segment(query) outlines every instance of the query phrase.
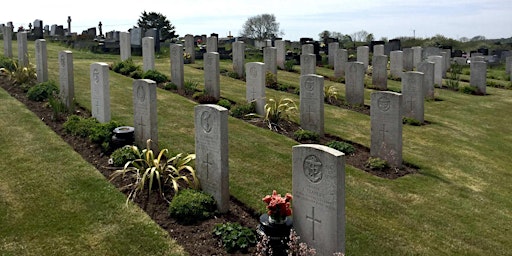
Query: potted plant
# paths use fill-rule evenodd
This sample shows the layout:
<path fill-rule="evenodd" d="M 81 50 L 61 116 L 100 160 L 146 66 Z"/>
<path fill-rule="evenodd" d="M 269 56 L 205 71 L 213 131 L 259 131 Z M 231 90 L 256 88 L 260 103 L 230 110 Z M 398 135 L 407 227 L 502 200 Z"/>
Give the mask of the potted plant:
<path fill-rule="evenodd" d="M 262 237 L 266 236 L 269 240 L 268 244 L 275 255 L 286 255 L 287 245 L 289 238 L 290 231 L 292 227 L 292 221 L 291 214 L 292 216 L 291 202 L 293 198 L 290 193 L 286 193 L 284 197 L 279 194 L 274 190 L 272 194 L 266 196 L 262 199 L 266 204 L 267 213 L 260 215 L 260 224 L 258 225 L 257 232 L 261 239 Z"/>

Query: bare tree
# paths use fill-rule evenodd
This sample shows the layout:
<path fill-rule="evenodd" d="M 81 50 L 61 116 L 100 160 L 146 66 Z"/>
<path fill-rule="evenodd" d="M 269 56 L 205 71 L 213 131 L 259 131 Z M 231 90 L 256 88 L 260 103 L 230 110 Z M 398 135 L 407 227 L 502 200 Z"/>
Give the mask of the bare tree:
<path fill-rule="evenodd" d="M 285 34 L 279 30 L 279 24 L 276 20 L 275 14 L 260 14 L 262 15 L 253 16 L 249 18 L 244 24 L 241 32 L 241 36 L 246 37 L 252 38 L 257 40 L 272 39 Z"/>
<path fill-rule="evenodd" d="M 356 32 L 352 34 L 351 35 L 352 40 L 355 42 L 362 42 L 366 40 L 369 33 L 367 31 L 363 30 Z"/>

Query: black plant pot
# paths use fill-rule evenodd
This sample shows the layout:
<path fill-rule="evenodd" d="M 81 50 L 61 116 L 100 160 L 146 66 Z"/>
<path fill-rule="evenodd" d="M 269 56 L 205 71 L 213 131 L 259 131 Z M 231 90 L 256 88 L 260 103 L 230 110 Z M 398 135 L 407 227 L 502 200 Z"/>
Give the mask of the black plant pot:
<path fill-rule="evenodd" d="M 133 145 L 134 141 L 134 127 L 128 126 L 122 126 L 114 129 L 112 139 L 112 150 L 114 150 L 118 148 L 120 148 L 126 145 Z"/>
<path fill-rule="evenodd" d="M 272 249 L 273 255 L 278 256 L 282 255 L 286 256 L 287 255 L 286 251 L 288 248 L 287 242 L 288 244 L 290 232 L 293 225 L 293 221 L 291 217 L 287 217 L 286 221 L 283 223 L 270 223 L 268 214 L 264 214 L 260 216 L 260 223 L 257 229 L 257 233 L 260 239 L 261 239 L 263 235 L 266 235 L 268 239 L 268 246 Z"/>

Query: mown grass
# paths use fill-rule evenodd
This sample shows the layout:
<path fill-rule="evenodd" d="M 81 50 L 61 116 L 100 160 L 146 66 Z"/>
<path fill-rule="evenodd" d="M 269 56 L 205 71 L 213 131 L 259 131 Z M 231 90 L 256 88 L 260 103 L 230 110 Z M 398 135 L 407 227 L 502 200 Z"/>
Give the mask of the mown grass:
<path fill-rule="evenodd" d="M 1 170 L 0 174 L 0 255 L 185 255 L 183 249 L 163 230 L 147 216 L 144 212 L 134 205 L 125 205 L 125 197 L 100 174 L 97 170 L 84 160 L 66 143 L 20 103 L 11 97 L 2 89 L 0 93 L 0 126 L 2 130 L 0 137 Z"/>
<path fill-rule="evenodd" d="M 510 197 L 512 135 L 512 91 L 493 88 L 488 88 L 488 96 L 473 96 L 447 90 L 436 89 L 436 95 L 444 101 L 425 102 L 425 117 L 431 124 L 419 127 L 404 126 L 404 160 L 420 167 L 420 173 L 393 180 L 379 178 L 347 165 L 346 173 L 347 255 L 507 255 L 512 245 L 512 233 L 509 225 L 512 221 L 512 197 Z M 262 197 L 274 189 L 283 193 L 291 190 L 291 148 L 297 142 L 233 118 L 229 118 L 229 139 L 230 191 L 233 196 L 258 211 L 263 211 Z M 159 141 L 175 151 L 193 152 L 193 107 L 195 103 L 167 91 L 158 89 Z M 325 105 L 326 132 L 368 146 L 370 142 L 370 121 L 369 116 L 331 106 Z M 95 61 L 111 62 L 118 60 L 118 56 L 74 52 L 77 100 L 82 106 L 90 107 L 89 65 Z M 132 113 L 131 92 L 132 80 L 110 72 L 113 118 L 124 123 L 131 123 Z M 221 76 L 221 95 L 234 101 L 243 101 L 245 96 L 245 84 L 241 81 Z M 61 47 L 50 43 L 49 54 L 50 78 L 57 79 L 57 53 Z M 186 79 L 198 80 L 202 86 L 203 72 L 188 65 L 185 70 Z M 279 71 L 278 79 L 288 84 L 298 84 L 299 74 Z M 169 58 L 157 59 L 157 70 L 169 74 Z M 298 96 L 267 89 L 267 97 L 291 97 L 298 103 Z M 400 89 L 400 82 L 389 81 L 388 86 L 394 90 Z M 344 84 L 334 83 L 344 95 Z M 370 90 L 365 90 L 365 101 L 368 105 Z M 221 62 L 226 69 L 232 70 L 228 62 Z M 140 58 L 135 58 L 136 62 L 141 63 Z"/>

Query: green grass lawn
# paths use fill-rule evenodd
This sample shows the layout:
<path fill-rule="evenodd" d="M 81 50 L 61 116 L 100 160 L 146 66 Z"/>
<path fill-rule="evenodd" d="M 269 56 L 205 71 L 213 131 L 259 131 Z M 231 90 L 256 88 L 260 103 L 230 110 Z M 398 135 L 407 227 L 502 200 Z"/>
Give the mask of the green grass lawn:
<path fill-rule="evenodd" d="M 350 166 L 346 168 L 347 255 L 507 255 L 512 245 L 512 198 L 511 193 L 512 185 L 512 91 L 487 87 L 488 96 L 474 96 L 446 90 L 436 89 L 436 96 L 443 101 L 425 102 L 425 118 L 431 124 L 419 127 L 403 126 L 403 148 L 404 160 L 421 168 L 420 173 L 393 180 L 379 178 Z M 258 211 L 263 211 L 264 207 L 261 198 L 275 189 L 282 193 L 291 191 L 291 147 L 297 143 L 287 138 L 229 117 L 229 139 L 230 191 L 233 196 Z M 193 108 L 196 103 L 170 92 L 158 89 L 158 119 L 160 144 L 174 152 L 183 151 L 191 153 L 194 149 L 194 131 Z M 325 132 L 368 146 L 370 142 L 370 116 L 327 105 L 325 109 Z M 119 56 L 74 51 L 76 98 L 79 104 L 90 109 L 89 65 L 94 62 L 113 62 L 119 60 Z M 132 124 L 132 79 L 110 72 L 112 118 L 127 124 Z M 242 103 L 245 97 L 245 84 L 241 81 L 221 76 L 221 96 Z M 58 80 L 57 52 L 65 48 L 56 44 L 48 44 L 50 79 Z M 185 80 L 195 80 L 203 84 L 203 72 L 188 65 L 185 68 Z M 279 71 L 278 78 L 281 82 L 298 86 L 299 74 Z M 156 66 L 159 71 L 170 74 L 169 58 L 158 58 Z M 285 96 L 297 101 L 299 96 L 267 89 L 267 97 L 277 98 Z M 400 82 L 389 81 L 388 87 L 399 90 Z M 344 84 L 325 82 L 336 86 L 344 95 Z M 365 91 L 365 103 L 369 104 L 370 89 Z M 222 62 L 221 66 L 231 71 L 230 62 Z M 328 75 L 333 70 L 321 69 L 322 74 Z M 45 153 L 38 151 L 35 155 L 45 158 Z M 33 53 L 34 46 L 32 41 L 29 45 L 29 51 Z M 134 57 L 135 62 L 142 64 L 141 57 Z M 48 147 L 47 143 L 40 143 L 39 147 Z M 16 164 L 17 170 L 24 167 Z M 16 43 L 13 50 L 16 57 Z M 13 160 L 10 153 L 7 160 Z M 25 122 L 18 117 L 17 122 Z"/>

